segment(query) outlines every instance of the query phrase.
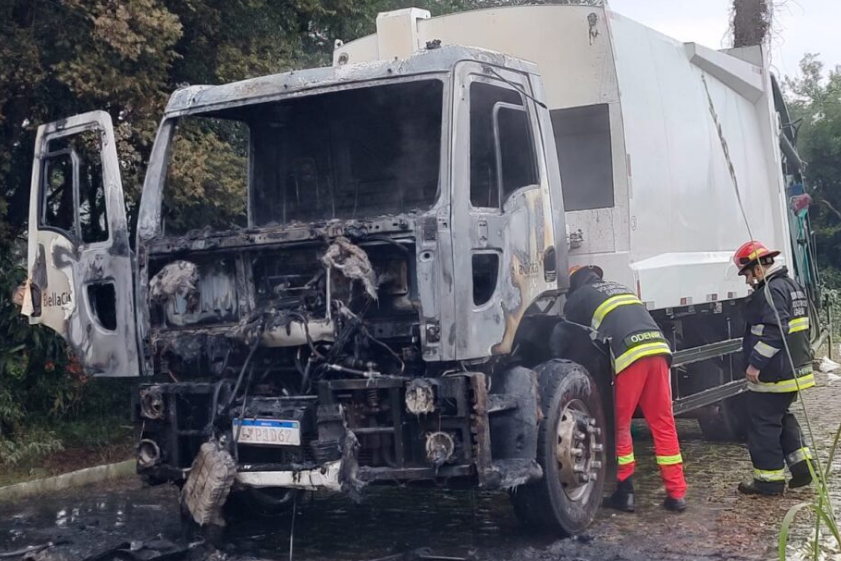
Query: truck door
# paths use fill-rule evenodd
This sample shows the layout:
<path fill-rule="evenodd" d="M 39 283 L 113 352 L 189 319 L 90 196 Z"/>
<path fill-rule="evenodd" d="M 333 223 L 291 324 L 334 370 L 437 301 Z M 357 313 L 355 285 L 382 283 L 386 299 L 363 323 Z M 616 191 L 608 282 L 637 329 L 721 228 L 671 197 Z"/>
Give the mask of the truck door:
<path fill-rule="evenodd" d="M 90 376 L 138 376 L 139 368 L 133 301 L 132 268 L 124 201 L 111 118 L 106 112 L 96 111 L 40 126 L 36 138 L 29 212 L 28 275 L 22 310 L 32 324 L 42 324 L 56 331 L 66 340 Z"/>
<path fill-rule="evenodd" d="M 453 187 L 452 202 L 453 248 L 456 294 L 456 357 L 463 360 L 511 352 L 514 337 L 527 308 L 541 295 L 557 288 L 558 263 L 547 176 L 537 124 L 537 113 L 527 76 L 512 70 L 473 63 L 461 63 L 456 73 L 453 146 Z"/>

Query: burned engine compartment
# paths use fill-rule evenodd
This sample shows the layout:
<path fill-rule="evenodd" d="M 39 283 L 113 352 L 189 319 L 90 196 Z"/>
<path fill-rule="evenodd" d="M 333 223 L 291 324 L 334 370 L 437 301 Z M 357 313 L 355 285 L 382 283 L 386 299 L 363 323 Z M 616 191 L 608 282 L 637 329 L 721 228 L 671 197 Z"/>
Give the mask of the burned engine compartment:
<path fill-rule="evenodd" d="M 229 450 L 240 472 L 297 472 L 342 463 L 342 490 L 352 494 L 368 483 L 478 475 L 487 484 L 502 484 L 509 472 L 501 473 L 491 459 L 489 413 L 520 415 L 518 398 L 488 395 L 490 373 L 468 372 L 459 364 L 423 362 L 420 328 L 421 316 L 413 223 L 402 219 L 367 225 L 361 234 L 358 227 L 292 233 L 242 232 L 204 234 L 156 242 L 150 252 L 148 360 L 154 365 L 155 382 L 144 385 L 135 400 L 134 415 L 141 432 L 137 469 L 154 481 L 183 480 L 202 444 L 212 440 Z M 289 442 L 253 440 L 256 423 L 289 423 L 298 430 Z M 532 378 L 520 388 L 534 422 L 518 430 L 536 430 L 537 402 Z M 518 478 L 540 476 L 534 461 L 515 462 L 513 473 Z M 502 389 L 518 378 L 509 371 Z M 505 460 L 505 447 L 498 447 Z"/>
<path fill-rule="evenodd" d="M 271 358 L 276 371 L 292 370 L 303 376 L 296 387 L 294 375 L 284 382 L 287 391 L 306 392 L 306 382 L 319 378 L 324 368 L 353 375 L 404 373 L 407 362 L 415 362 L 419 341 L 417 288 L 410 285 L 414 263 L 414 244 L 383 238 L 365 245 L 373 256 L 341 235 L 328 243 L 321 241 L 289 247 L 190 255 L 190 260 L 152 261 L 150 288 L 151 345 L 156 372 L 168 372 L 174 379 L 189 379 L 202 372 L 224 377 L 250 347 L 260 347 L 262 358 Z M 390 340 L 388 347 L 379 338 Z"/>

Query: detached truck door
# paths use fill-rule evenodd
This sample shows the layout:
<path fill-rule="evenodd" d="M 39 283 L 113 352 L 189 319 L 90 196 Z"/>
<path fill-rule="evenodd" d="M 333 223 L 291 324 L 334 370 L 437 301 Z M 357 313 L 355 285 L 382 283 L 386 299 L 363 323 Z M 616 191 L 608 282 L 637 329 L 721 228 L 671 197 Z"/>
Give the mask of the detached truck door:
<path fill-rule="evenodd" d="M 111 118 L 106 112 L 95 111 L 44 125 L 39 128 L 36 139 L 29 212 L 28 275 L 22 310 L 32 324 L 42 324 L 56 331 L 66 340 L 89 375 L 104 376 L 138 376 L 139 368 L 133 299 L 132 268 L 124 200 Z"/>

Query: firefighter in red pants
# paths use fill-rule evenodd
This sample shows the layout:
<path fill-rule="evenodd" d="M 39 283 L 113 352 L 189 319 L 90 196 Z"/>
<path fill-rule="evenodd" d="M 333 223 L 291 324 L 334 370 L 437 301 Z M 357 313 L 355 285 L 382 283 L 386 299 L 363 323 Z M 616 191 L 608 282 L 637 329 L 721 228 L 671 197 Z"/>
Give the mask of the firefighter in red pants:
<path fill-rule="evenodd" d="M 804 290 L 788 276 L 786 267 L 774 261 L 780 252 L 770 250 L 759 241 L 749 241 L 739 248 L 734 256 L 734 261 L 745 281 L 753 290 L 746 303 L 745 314 L 746 325 L 743 341 L 743 354 L 748 385 L 748 405 L 750 424 L 748 434 L 749 450 L 754 469 L 752 481 L 740 484 L 738 490 L 744 494 L 782 495 L 785 487 L 785 465 L 788 464 L 792 477 L 789 488 L 808 486 L 812 481 L 812 472 L 816 469 L 796 418 L 789 410 L 799 391 L 815 386 L 809 330 L 808 300 Z"/>
<path fill-rule="evenodd" d="M 609 341 L 615 375 L 615 428 L 618 484 L 615 492 L 606 502 L 607 506 L 628 512 L 634 512 L 633 472 L 635 464 L 630 427 L 635 409 L 639 406 L 650 428 L 653 437 L 656 457 L 667 492 L 664 507 L 672 511 L 683 511 L 686 507 L 685 495 L 686 489 L 681 454 L 673 415 L 670 385 L 670 370 L 671 350 L 661 330 L 634 293 L 621 284 L 603 280 L 603 272 L 598 266 L 573 267 L 570 272 L 570 286 L 564 311 L 567 320 L 591 327 L 595 335 Z"/>

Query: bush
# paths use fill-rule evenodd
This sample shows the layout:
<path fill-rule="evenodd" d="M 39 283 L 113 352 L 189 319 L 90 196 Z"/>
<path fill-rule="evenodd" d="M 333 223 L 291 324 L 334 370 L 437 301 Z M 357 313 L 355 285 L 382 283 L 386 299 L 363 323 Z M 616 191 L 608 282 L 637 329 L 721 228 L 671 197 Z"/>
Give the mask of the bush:
<path fill-rule="evenodd" d="M 130 384 L 124 380 L 93 379 L 85 375 L 78 361 L 69 352 L 62 339 L 49 329 L 30 325 L 10 296 L 25 278 L 21 248 L 9 251 L 0 250 L 0 465 L 17 466 L 32 464 L 44 456 L 68 446 L 101 446 L 131 435 L 127 427 L 129 418 Z"/>
<path fill-rule="evenodd" d="M 63 445 L 51 431 L 37 428 L 18 434 L 15 440 L 0 438 L 0 465 L 13 467 L 32 464 L 49 454 L 63 449 Z"/>

